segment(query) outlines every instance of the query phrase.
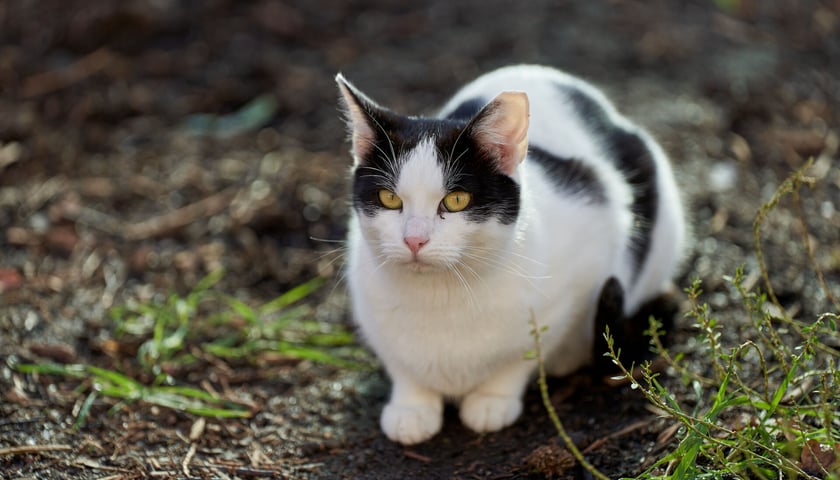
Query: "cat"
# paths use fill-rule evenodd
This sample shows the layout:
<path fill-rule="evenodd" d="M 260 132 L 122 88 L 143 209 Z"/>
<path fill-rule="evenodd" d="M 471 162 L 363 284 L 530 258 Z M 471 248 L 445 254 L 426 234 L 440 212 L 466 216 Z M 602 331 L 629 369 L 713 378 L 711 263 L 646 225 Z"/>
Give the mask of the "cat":
<path fill-rule="evenodd" d="M 519 65 L 492 71 L 466 85 L 433 117 L 403 116 L 375 103 L 338 73 L 336 77 L 352 143 L 352 209 L 347 241 L 347 280 L 353 316 L 362 336 L 382 362 L 392 382 L 391 397 L 381 413 L 380 426 L 390 440 L 408 445 L 426 441 L 441 429 L 444 401 L 457 403 L 462 423 L 476 432 L 498 431 L 514 422 L 523 410 L 522 397 L 537 364 L 524 354 L 534 348 L 531 321 L 546 329 L 541 336 L 548 374 L 564 376 L 592 362 L 598 296 L 613 301 L 605 311 L 633 315 L 641 306 L 669 289 L 683 249 L 685 225 L 679 193 L 666 154 L 648 134 L 619 114 L 598 88 L 549 66 Z"/>

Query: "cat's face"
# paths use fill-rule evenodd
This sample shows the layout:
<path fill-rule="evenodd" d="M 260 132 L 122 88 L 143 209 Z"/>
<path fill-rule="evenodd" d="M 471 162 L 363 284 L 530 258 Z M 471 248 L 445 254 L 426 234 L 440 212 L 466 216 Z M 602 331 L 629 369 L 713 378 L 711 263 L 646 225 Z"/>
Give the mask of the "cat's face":
<path fill-rule="evenodd" d="M 382 263 L 406 267 L 413 271 L 448 270 L 462 264 L 480 264 L 482 259 L 492 263 L 498 256 L 497 252 L 510 237 L 519 207 L 519 186 L 511 177 L 481 170 L 465 160 L 467 153 L 456 162 L 441 151 L 434 138 L 425 138 L 398 155 L 395 162 L 384 156 L 355 167 L 353 201 L 362 235 Z M 395 152 L 406 146 L 395 145 Z"/>
<path fill-rule="evenodd" d="M 362 236 L 381 264 L 414 272 L 457 270 L 463 265 L 472 275 L 482 268 L 503 262 L 502 249 L 513 239 L 514 225 L 519 214 L 520 190 L 515 170 L 527 150 L 527 100 L 523 94 L 502 94 L 478 112 L 471 120 L 425 119 L 401 116 L 380 107 L 339 78 L 353 137 L 353 204 Z"/>

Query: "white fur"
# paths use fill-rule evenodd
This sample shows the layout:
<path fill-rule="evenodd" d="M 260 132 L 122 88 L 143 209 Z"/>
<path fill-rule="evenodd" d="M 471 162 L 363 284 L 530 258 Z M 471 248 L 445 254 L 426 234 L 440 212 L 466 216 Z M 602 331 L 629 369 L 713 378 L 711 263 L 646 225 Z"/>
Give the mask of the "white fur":
<path fill-rule="evenodd" d="M 597 137 L 587 130 L 552 82 L 560 80 L 584 89 L 608 109 L 616 121 L 628 125 L 593 87 L 565 74 L 543 67 L 519 66 L 495 71 L 465 86 L 442 111 L 442 115 L 465 99 L 480 96 L 491 98 L 504 91 L 524 91 L 530 99 L 531 115 L 528 134 L 531 143 L 555 154 L 589 161 L 606 189 L 607 203 L 594 205 L 559 191 L 526 157 L 513 176 L 521 184 L 522 196 L 519 220 L 510 226 L 491 221 L 479 224 L 466 221 L 463 213 L 438 213 L 438 206 L 446 191 L 431 137 L 403 156 L 404 165 L 395 191 L 403 200 L 403 210 L 382 211 L 372 218 L 359 214 L 351 219 L 348 243 L 348 281 L 355 318 L 364 337 L 382 361 L 394 384 L 391 398 L 382 415 L 380 424 L 389 438 L 408 445 L 426 440 L 440 430 L 444 397 L 460 402 L 461 420 L 478 432 L 498 430 L 512 423 L 522 411 L 521 396 L 534 371 L 535 362 L 523 357 L 535 345 L 529 322 L 532 314 L 539 326 L 548 326 L 542 337 L 551 374 L 567 374 L 589 362 L 594 334 L 593 317 L 598 294 L 608 276 L 616 276 L 625 288 L 628 313 L 668 287 L 680 254 L 684 228 L 679 198 L 667 160 L 658 147 L 645 135 L 654 152 L 658 168 L 659 213 L 653 231 L 652 249 L 635 283 L 626 247 L 632 235 L 631 217 L 627 209 L 632 193 L 620 173 L 609 164 Z M 429 240 L 415 259 L 403 240 L 407 231 L 428 234 Z"/>

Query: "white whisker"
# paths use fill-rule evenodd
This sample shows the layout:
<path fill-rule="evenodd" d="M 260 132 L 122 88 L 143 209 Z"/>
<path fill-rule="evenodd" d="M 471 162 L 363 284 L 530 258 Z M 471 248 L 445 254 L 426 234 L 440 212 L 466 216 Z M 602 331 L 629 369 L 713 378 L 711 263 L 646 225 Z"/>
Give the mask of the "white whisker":
<path fill-rule="evenodd" d="M 458 265 L 451 265 L 447 268 L 454 273 L 459 282 L 463 287 L 466 294 L 472 310 L 477 312 L 480 308 L 480 305 L 476 298 L 474 291 L 472 287 L 469 282 L 465 279 L 463 275 L 458 269 Z"/>
<path fill-rule="evenodd" d="M 539 266 L 546 266 L 545 263 L 527 256 L 512 251 L 480 246 L 470 246 L 469 249 L 474 250 L 480 250 L 484 252 L 490 253 L 494 253 L 498 254 L 500 258 L 509 255 L 531 262 Z"/>
<path fill-rule="evenodd" d="M 313 241 L 325 243 L 333 243 L 346 244 L 347 240 L 345 239 L 327 239 L 311 236 L 308 238 Z"/>
<path fill-rule="evenodd" d="M 552 277 L 546 275 L 537 275 L 531 274 L 520 266 L 514 263 L 509 263 L 500 258 L 499 258 L 477 254 L 473 252 L 465 251 L 462 255 L 466 258 L 476 261 L 476 262 L 524 279 L 531 280 L 547 279 Z"/>

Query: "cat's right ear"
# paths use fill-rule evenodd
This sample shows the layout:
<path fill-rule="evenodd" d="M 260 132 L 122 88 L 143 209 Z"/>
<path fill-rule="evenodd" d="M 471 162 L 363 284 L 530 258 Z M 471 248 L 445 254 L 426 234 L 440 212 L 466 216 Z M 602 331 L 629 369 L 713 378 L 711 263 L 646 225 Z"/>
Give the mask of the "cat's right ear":
<path fill-rule="evenodd" d="M 376 104 L 350 83 L 339 73 L 335 78 L 340 90 L 348 127 L 352 141 L 352 154 L 356 164 L 361 164 L 374 148 L 376 139 L 375 129 L 375 121 L 371 114 L 374 110 L 379 108 Z"/>

